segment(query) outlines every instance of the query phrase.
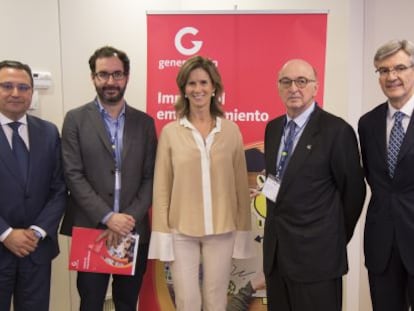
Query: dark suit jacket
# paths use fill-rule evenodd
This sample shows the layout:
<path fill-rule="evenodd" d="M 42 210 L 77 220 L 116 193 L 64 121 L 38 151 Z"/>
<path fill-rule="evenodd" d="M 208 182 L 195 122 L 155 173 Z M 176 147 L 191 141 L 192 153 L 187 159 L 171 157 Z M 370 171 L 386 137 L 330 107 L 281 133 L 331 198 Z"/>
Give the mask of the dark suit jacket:
<path fill-rule="evenodd" d="M 387 103 L 383 103 L 360 118 L 359 125 L 359 131 L 362 157 L 366 178 L 372 193 L 367 212 L 364 239 L 365 261 L 366 266 L 370 272 L 381 273 L 386 268 L 394 240 L 397 244 L 402 259 L 410 275 L 414 275 L 414 128 L 412 116 L 399 154 L 393 180 L 389 177 L 387 166 L 386 119 L 388 108 Z"/>
<path fill-rule="evenodd" d="M 363 206 L 365 195 L 365 187 L 355 132 L 345 121 L 326 112 L 316 106 L 298 142 L 286 169 L 276 202 L 267 201 L 267 214 L 264 232 L 264 273 L 270 275 L 276 265 L 281 274 L 299 282 L 309 282 L 325 280 L 339 277 L 347 272 L 347 261 L 346 246 L 351 237 Z M 265 134 L 265 150 L 266 172 L 275 175 L 277 155 L 286 118 L 282 116 L 268 123 Z"/>
<path fill-rule="evenodd" d="M 20 174 L 18 165 L 3 130 L 0 128 L 0 234 L 10 227 L 15 228 L 27 228 L 32 225 L 36 225 L 46 231 L 47 237 L 39 242 L 37 249 L 29 256 L 37 264 L 49 263 L 59 252 L 57 237 L 57 229 L 66 205 L 66 190 L 61 163 L 61 153 L 59 133 L 55 125 L 33 116 L 27 115 L 30 150 L 29 155 L 29 168 L 28 179 L 25 185 Z M 16 257 L 0 242 L 0 268 L 8 265 Z"/>
<path fill-rule="evenodd" d="M 93 228 L 104 228 L 100 221 L 113 209 L 115 178 L 115 162 L 108 134 L 103 119 L 94 101 L 71 111 L 66 114 L 62 131 L 62 142 L 63 160 L 65 176 L 70 193 L 68 209 L 64 217 L 60 233 L 71 235 L 73 226 Z M 123 139 L 121 178 L 120 212 L 128 214 L 134 217 L 136 221 L 136 231 L 140 236 L 140 243 L 148 243 L 150 235 L 148 213 L 152 198 L 153 173 L 157 141 L 153 119 L 145 113 L 126 105 Z"/>

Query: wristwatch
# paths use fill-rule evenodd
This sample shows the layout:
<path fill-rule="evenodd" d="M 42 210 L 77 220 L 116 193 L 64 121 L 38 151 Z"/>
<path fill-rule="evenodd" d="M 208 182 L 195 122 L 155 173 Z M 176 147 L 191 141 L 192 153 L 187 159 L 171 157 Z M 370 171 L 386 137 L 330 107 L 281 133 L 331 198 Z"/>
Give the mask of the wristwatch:
<path fill-rule="evenodd" d="M 32 228 L 31 230 L 32 230 L 37 238 L 41 240 L 42 238 L 43 240 L 43 237 L 41 233 L 37 230 Z"/>

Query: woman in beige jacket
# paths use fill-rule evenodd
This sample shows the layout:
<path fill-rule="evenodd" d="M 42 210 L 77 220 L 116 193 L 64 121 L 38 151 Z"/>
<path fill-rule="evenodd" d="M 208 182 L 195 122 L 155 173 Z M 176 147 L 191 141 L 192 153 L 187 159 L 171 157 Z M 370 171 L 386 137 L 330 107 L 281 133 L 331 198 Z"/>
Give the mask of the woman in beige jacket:
<path fill-rule="evenodd" d="M 241 134 L 236 124 L 223 118 L 224 114 L 220 102 L 223 90 L 220 74 L 212 61 L 199 56 L 195 56 L 186 61 L 181 68 L 176 80 L 180 92 L 180 96 L 175 106 L 178 119 L 164 126 L 159 139 L 156 162 L 154 182 L 152 232 L 149 257 L 170 263 L 172 275 L 176 307 L 178 311 L 224 311 L 227 303 L 227 288 L 229 281 L 233 258 L 246 258 L 252 255 L 252 240 L 250 235 L 251 219 L 247 172 L 244 150 Z M 203 278 L 200 294 L 200 274 Z M 203 272 L 199 272 L 201 260 Z"/>

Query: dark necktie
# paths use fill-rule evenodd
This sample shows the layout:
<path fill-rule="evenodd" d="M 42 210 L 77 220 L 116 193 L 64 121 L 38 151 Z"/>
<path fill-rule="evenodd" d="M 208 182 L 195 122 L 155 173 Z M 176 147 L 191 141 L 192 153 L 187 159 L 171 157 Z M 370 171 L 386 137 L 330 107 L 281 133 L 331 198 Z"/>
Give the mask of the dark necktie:
<path fill-rule="evenodd" d="M 389 141 L 388 152 L 387 163 L 388 165 L 389 175 L 392 179 L 394 177 L 394 173 L 397 162 L 399 151 L 404 138 L 404 130 L 402 124 L 402 120 L 405 114 L 397 110 L 394 115 L 394 124 L 391 130 Z"/>
<path fill-rule="evenodd" d="M 284 146 L 279 160 L 279 164 L 277 168 L 277 172 L 276 174 L 278 179 L 282 179 L 283 175 L 293 151 L 293 145 L 296 134 L 296 123 L 292 120 L 290 120 L 285 128 L 284 133 Z"/>
<path fill-rule="evenodd" d="M 12 139 L 12 149 L 14 156 L 15 156 L 20 168 L 23 179 L 26 183 L 28 170 L 29 154 L 25 143 L 19 134 L 18 130 L 21 124 L 20 122 L 13 122 L 8 124 L 12 129 L 13 130 Z"/>

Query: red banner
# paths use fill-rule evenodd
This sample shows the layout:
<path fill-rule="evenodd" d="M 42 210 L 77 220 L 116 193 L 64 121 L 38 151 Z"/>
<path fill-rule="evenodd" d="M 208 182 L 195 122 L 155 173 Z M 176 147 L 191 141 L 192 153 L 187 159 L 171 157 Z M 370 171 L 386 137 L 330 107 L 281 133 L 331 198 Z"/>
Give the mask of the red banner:
<path fill-rule="evenodd" d="M 155 118 L 158 132 L 167 123 L 175 119 L 174 105 L 178 92 L 175 80 L 179 69 L 187 58 L 196 55 L 207 57 L 215 62 L 223 79 L 224 89 L 223 104 L 227 118 L 236 122 L 240 127 L 246 147 L 246 156 L 248 164 L 250 185 L 255 188 L 261 181 L 259 174 L 263 168 L 263 138 L 265 126 L 272 118 L 285 113 L 284 107 L 278 96 L 277 87 L 277 76 L 279 68 L 288 60 L 294 58 L 304 59 L 313 65 L 318 73 L 319 85 L 317 100 L 319 104 L 323 103 L 327 14 L 323 13 L 300 14 L 286 13 L 234 13 L 212 14 L 149 14 L 147 18 L 148 32 L 147 103 L 147 112 Z M 158 262 L 150 261 L 144 284 L 140 296 L 140 310 L 167 311 L 174 311 L 172 286 L 169 282 L 169 271 Z M 259 249 L 259 260 L 234 267 L 232 279 L 236 279 L 228 288 L 237 292 L 239 282 L 244 282 L 255 273 L 261 262 Z M 265 214 L 265 198 L 258 197 L 252 201 L 252 221 L 256 226 L 257 240 L 260 244 Z M 250 310 L 263 310 L 260 306 L 255 307 L 254 303 Z"/>

